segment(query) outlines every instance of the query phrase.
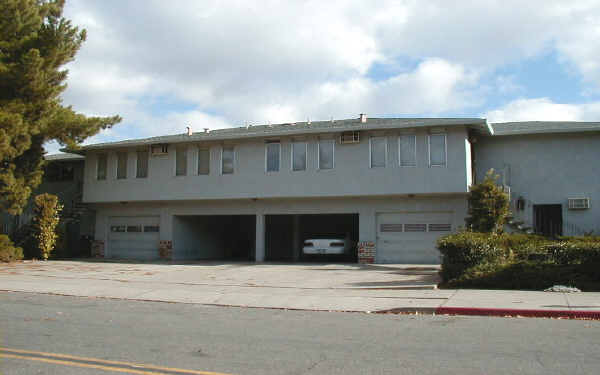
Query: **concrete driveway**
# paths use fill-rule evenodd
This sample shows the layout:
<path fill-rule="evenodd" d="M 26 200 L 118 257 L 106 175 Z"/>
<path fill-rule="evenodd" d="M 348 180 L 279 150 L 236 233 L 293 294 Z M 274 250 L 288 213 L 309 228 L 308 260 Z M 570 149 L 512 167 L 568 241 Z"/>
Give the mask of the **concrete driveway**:
<path fill-rule="evenodd" d="M 322 310 L 355 311 L 370 311 L 392 309 L 400 305 L 434 307 L 446 300 L 453 291 L 442 291 L 434 289 L 438 279 L 436 266 L 334 264 L 273 264 L 205 262 L 178 263 L 133 263 L 87 260 L 74 261 L 33 261 L 0 265 L 0 290 L 96 297 L 238 306 Z"/>

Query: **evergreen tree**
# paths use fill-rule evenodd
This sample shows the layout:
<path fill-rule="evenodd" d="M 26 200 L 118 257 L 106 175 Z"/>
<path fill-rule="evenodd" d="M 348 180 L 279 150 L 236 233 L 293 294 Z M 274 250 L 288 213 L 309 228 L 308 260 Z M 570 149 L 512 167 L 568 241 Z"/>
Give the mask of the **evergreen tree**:
<path fill-rule="evenodd" d="M 505 223 L 509 213 L 509 200 L 507 194 L 502 191 L 495 183 L 499 176 L 494 174 L 494 170 L 490 168 L 482 182 L 471 187 L 468 200 L 469 206 L 468 212 L 469 216 L 465 220 L 468 228 L 477 232 L 492 232 L 496 233 L 500 231 Z"/>
<path fill-rule="evenodd" d="M 63 106 L 60 96 L 66 87 L 67 70 L 61 67 L 72 60 L 86 38 L 86 32 L 74 26 L 62 16 L 64 0 L 0 0 L 0 209 L 13 214 L 19 214 L 27 202 L 33 189 L 39 185 L 43 172 L 44 143 L 53 140 L 66 147 L 76 149 L 78 144 L 89 137 L 121 120 L 120 116 L 106 117 L 87 117 L 74 111 L 70 106 Z"/>

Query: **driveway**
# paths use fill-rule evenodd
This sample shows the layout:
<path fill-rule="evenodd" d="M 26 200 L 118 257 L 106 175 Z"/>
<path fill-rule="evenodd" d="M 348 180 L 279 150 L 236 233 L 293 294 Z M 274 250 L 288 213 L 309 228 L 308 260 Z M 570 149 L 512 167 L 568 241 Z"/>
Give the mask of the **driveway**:
<path fill-rule="evenodd" d="M 226 262 L 154 263 L 139 263 L 81 260 L 77 261 L 33 261 L 0 265 L 0 290 L 95 297 L 237 306 L 346 311 L 368 311 L 392 309 L 399 306 L 398 298 L 402 300 L 401 306 L 435 307 L 446 300 L 453 291 L 443 291 L 435 289 L 438 279 L 436 266 L 336 264 L 263 264 Z"/>

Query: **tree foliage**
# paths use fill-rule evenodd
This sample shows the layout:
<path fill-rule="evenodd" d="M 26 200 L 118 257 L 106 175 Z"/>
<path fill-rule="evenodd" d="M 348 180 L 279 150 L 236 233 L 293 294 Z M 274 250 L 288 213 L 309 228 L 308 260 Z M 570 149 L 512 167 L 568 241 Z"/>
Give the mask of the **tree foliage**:
<path fill-rule="evenodd" d="M 23 250 L 19 247 L 15 247 L 13 243 L 8 236 L 4 234 L 0 234 L 0 262 L 10 262 L 23 259 Z"/>
<path fill-rule="evenodd" d="M 44 149 L 43 144 L 52 140 L 74 150 L 81 141 L 122 120 L 119 116 L 107 117 L 87 117 L 62 104 L 60 95 L 66 88 L 67 71 L 63 66 L 72 60 L 86 38 L 86 31 L 78 28 L 62 16 L 64 0 L 0 0 L 0 210 L 5 210 L 12 214 L 20 214 L 31 193 L 41 183 Z"/>
<path fill-rule="evenodd" d="M 34 231 L 40 253 L 43 259 L 48 259 L 56 244 L 58 236 L 56 228 L 60 220 L 60 213 L 63 207 L 59 202 L 57 196 L 45 193 L 36 196 L 34 200 L 34 210 L 35 214 L 34 219 Z"/>
<path fill-rule="evenodd" d="M 470 190 L 468 216 L 465 220 L 468 228 L 477 232 L 497 232 L 501 231 L 503 225 L 504 225 L 509 214 L 509 200 L 507 194 L 502 191 L 500 187 L 495 184 L 499 176 L 494 174 L 494 170 L 490 169 L 481 183 L 472 186 Z"/>

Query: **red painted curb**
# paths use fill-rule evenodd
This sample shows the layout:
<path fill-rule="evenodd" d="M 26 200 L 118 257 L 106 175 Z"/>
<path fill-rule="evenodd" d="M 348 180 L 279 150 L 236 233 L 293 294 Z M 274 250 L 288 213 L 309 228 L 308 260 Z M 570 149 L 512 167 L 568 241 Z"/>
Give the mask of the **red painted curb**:
<path fill-rule="evenodd" d="M 600 311 L 549 310 L 520 309 L 494 308 L 481 308 L 459 307 L 438 307 L 434 313 L 444 315 L 458 315 L 481 316 L 512 316 L 535 317 L 557 318 L 580 319 L 587 319 L 600 320 Z"/>

